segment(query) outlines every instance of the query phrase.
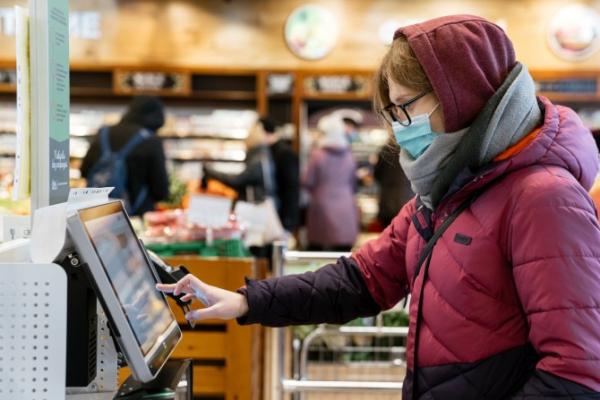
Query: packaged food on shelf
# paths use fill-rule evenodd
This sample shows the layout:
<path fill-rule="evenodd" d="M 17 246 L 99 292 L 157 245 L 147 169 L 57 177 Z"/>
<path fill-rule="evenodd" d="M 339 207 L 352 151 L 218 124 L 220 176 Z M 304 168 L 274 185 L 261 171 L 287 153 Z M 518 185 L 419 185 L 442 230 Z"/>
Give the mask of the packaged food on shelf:
<path fill-rule="evenodd" d="M 251 255 L 242 243 L 245 230 L 244 224 L 239 221 L 232 212 L 226 226 L 215 228 L 190 223 L 187 219 L 187 211 L 177 209 L 145 213 L 143 219 L 145 228 L 142 237 L 147 247 L 161 256 L 171 256 L 179 254 L 194 254 L 202 256 L 243 257 L 247 257 Z"/>
<path fill-rule="evenodd" d="M 0 132 L 5 133 L 16 133 L 16 123 L 17 119 L 16 110 L 16 105 L 13 103 L 0 103 Z"/>
<path fill-rule="evenodd" d="M 188 221 L 187 210 L 176 209 L 162 211 L 148 212 L 143 215 L 144 228 L 143 236 L 145 243 L 155 244 L 200 241 L 204 241 L 238 239 L 243 239 L 245 228 L 244 224 L 240 222 L 234 214 L 231 214 L 226 226 L 213 228 L 209 226 L 199 225 Z"/>
<path fill-rule="evenodd" d="M 15 155 L 17 139 L 16 141 L 16 135 L 12 134 L 0 134 L 0 154 L 4 156 L 10 156 Z"/>
<path fill-rule="evenodd" d="M 179 228 L 183 222 L 181 221 L 183 213 L 183 210 L 179 209 L 173 209 L 171 210 L 148 212 L 144 213 L 143 217 L 144 227 L 144 240 L 149 243 L 165 243 L 177 240 L 176 235 Z"/>

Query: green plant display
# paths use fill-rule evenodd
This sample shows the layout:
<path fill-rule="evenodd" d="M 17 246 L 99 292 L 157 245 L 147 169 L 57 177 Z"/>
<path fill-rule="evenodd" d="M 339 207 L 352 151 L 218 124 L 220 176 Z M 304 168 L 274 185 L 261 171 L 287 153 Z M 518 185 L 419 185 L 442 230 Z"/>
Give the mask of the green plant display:
<path fill-rule="evenodd" d="M 383 353 L 377 354 L 371 351 L 343 351 L 343 348 L 354 347 L 354 346 L 365 347 L 373 346 L 377 347 L 404 346 L 404 338 L 396 337 L 375 337 L 354 335 L 345 339 L 342 337 L 329 337 L 317 338 L 312 342 L 311 347 L 316 346 L 323 346 L 328 350 L 326 355 L 321 351 L 309 351 L 309 359 L 315 360 L 324 358 L 329 361 L 336 360 L 342 360 L 346 362 L 373 361 L 374 357 L 380 361 L 389 361 L 390 354 Z M 382 312 L 383 327 L 395 327 L 408 326 L 409 322 L 409 316 L 403 311 Z M 303 325 L 294 327 L 294 336 L 302 341 L 312 332 L 317 329 L 318 325 Z M 374 322 L 374 318 L 357 318 L 343 325 L 346 326 L 360 327 L 364 326 L 373 326 Z M 325 325 L 332 328 L 338 325 Z"/>
<path fill-rule="evenodd" d="M 187 192 L 187 188 L 185 182 L 181 181 L 174 173 L 169 173 L 169 197 L 166 201 L 159 203 L 165 206 L 165 208 L 178 208 L 182 206 L 183 199 Z"/>

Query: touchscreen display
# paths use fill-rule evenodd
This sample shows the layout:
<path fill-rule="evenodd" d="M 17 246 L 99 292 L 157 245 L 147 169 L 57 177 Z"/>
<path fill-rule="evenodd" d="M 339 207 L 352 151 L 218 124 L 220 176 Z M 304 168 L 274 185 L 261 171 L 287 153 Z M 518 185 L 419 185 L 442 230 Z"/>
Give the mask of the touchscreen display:
<path fill-rule="evenodd" d="M 132 230 L 125 214 L 121 211 L 83 222 L 104 267 L 117 297 L 131 326 L 141 350 L 145 356 L 148 352 L 173 321 L 173 317 L 161 294 L 155 288 L 155 280 L 136 236 Z"/>

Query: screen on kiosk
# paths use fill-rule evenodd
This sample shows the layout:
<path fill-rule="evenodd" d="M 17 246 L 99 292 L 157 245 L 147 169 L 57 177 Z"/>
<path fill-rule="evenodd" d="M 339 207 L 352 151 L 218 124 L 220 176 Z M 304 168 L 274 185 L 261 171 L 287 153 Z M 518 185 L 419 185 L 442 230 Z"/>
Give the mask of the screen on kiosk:
<path fill-rule="evenodd" d="M 147 261 L 141 249 L 137 238 L 130 228 L 127 218 L 121 211 L 89 221 L 85 222 L 85 226 L 109 279 L 115 293 L 120 302 L 142 352 L 145 356 L 173 321 L 172 315 L 165 305 L 160 293 L 155 289 L 155 281 L 151 271 L 146 265 Z"/>

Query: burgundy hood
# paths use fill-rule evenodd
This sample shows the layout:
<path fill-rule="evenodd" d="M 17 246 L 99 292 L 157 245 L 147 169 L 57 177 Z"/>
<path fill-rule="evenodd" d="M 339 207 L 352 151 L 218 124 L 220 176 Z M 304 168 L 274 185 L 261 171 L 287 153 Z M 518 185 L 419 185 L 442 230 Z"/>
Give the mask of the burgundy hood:
<path fill-rule="evenodd" d="M 469 126 L 489 99 L 502 84 L 516 63 L 515 53 L 512 44 L 502 29 L 496 25 L 479 17 L 468 15 L 455 15 L 433 19 L 423 23 L 400 28 L 395 32 L 394 39 L 402 34 L 406 36 L 410 45 L 428 77 L 441 104 L 446 132 L 455 132 Z"/>

